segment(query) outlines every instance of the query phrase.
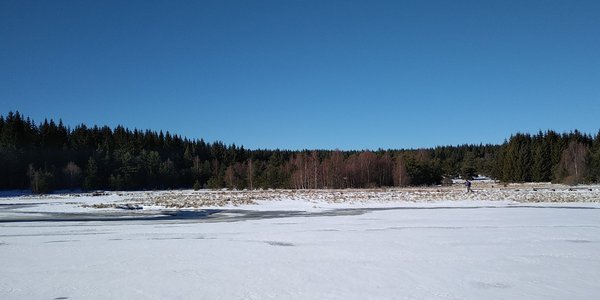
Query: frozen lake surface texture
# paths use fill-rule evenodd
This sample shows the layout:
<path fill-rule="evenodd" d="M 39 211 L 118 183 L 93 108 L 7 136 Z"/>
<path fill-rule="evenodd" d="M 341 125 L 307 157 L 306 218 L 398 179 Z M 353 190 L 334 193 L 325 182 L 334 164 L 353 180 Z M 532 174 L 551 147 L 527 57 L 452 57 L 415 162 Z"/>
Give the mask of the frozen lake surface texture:
<path fill-rule="evenodd" d="M 570 190 L 566 187 L 541 187 L 521 186 L 517 188 L 481 188 L 471 195 L 458 188 L 327 191 L 182 191 L 81 194 L 62 194 L 43 196 L 5 194 L 0 200 L 0 299 L 598 299 L 600 290 L 600 187 Z"/>

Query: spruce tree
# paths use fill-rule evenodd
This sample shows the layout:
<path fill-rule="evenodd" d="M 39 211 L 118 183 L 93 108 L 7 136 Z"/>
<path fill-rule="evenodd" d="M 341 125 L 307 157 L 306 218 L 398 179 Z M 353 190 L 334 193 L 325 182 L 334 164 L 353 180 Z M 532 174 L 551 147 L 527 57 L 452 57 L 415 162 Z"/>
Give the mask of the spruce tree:
<path fill-rule="evenodd" d="M 86 190 L 92 190 L 99 189 L 100 187 L 98 167 L 96 162 L 94 158 L 90 157 L 87 164 L 85 171 L 85 176 L 83 184 L 83 189 Z"/>

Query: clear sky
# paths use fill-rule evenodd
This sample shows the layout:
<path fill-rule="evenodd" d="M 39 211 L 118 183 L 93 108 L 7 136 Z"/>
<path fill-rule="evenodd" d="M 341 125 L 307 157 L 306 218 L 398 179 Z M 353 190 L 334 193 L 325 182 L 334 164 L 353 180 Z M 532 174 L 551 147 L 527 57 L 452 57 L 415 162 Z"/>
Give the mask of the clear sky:
<path fill-rule="evenodd" d="M 217 140 L 250 148 L 311 149 L 343 149 L 412 148 L 471 143 L 501 143 L 513 133 L 553 129 L 561 132 L 577 129 L 594 135 L 600 128 L 600 1 L 484 1 L 324 1 L 251 1 L 46 1 L 0 0 L 0 115 L 17 110 L 39 122 L 46 118 L 60 118 L 70 127 L 82 123 L 168 131 L 194 139 Z"/>

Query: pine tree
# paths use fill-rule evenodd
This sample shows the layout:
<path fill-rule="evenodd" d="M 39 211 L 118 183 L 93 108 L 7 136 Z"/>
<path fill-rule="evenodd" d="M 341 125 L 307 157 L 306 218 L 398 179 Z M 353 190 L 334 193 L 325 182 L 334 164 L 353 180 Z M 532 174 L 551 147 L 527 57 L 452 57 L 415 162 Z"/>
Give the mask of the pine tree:
<path fill-rule="evenodd" d="M 92 190 L 99 189 L 100 187 L 98 167 L 96 162 L 94 158 L 90 157 L 88 160 L 87 166 L 85 170 L 85 176 L 83 185 L 83 189 L 86 190 Z"/>
<path fill-rule="evenodd" d="M 532 177 L 533 182 L 547 182 L 551 180 L 552 170 L 551 148 L 547 141 L 544 137 L 541 132 L 536 137 L 533 142 L 533 152 L 532 156 L 533 160 Z"/>
<path fill-rule="evenodd" d="M 473 152 L 467 152 L 464 157 L 463 160 L 461 170 L 461 176 L 462 178 L 470 180 L 478 174 L 476 174 L 475 161 L 475 156 Z"/>
<path fill-rule="evenodd" d="M 197 180 L 194 182 L 193 189 L 196 191 L 200 190 L 202 187 L 202 186 L 199 181 L 200 180 Z"/>

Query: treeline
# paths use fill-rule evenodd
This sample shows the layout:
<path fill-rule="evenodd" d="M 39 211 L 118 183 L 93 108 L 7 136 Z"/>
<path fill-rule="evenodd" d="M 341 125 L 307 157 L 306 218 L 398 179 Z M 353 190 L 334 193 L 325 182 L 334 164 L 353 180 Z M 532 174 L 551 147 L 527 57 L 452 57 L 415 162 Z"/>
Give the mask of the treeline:
<path fill-rule="evenodd" d="M 413 150 L 346 151 L 332 150 L 250 150 L 234 145 L 226 145 L 221 142 L 208 143 L 202 140 L 192 140 L 165 132 L 130 130 L 120 126 L 115 128 L 80 125 L 72 129 L 52 120 L 38 124 L 18 113 L 9 112 L 6 116 L 0 116 L 0 189 L 31 189 L 35 192 L 46 192 L 58 189 L 84 189 L 141 190 L 187 188 L 223 188 L 242 189 L 275 188 L 311 189 L 326 188 L 356 188 L 439 184 L 446 179 L 460 176 L 466 178 L 480 174 L 510 182 L 540 181 L 595 182 L 600 179 L 600 136 L 592 137 L 578 132 L 560 134 L 550 131 L 536 135 L 517 134 L 501 145 L 472 145 L 450 146 Z"/>
<path fill-rule="evenodd" d="M 576 131 L 562 135 L 552 131 L 548 131 L 544 133 L 540 132 L 536 135 L 522 134 L 517 134 L 511 137 L 509 141 L 504 143 L 497 153 L 495 167 L 491 175 L 505 182 L 542 182 L 551 181 L 571 184 L 600 182 L 600 132 L 594 137 Z"/>

